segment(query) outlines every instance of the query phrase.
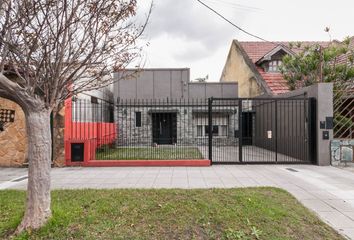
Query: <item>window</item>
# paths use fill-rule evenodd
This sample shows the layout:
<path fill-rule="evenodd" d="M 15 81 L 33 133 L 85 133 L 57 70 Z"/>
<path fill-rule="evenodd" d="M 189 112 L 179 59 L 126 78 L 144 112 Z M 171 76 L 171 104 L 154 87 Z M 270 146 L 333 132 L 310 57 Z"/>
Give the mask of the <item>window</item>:
<path fill-rule="evenodd" d="M 135 126 L 137 127 L 141 127 L 141 112 L 135 112 Z"/>
<path fill-rule="evenodd" d="M 274 61 L 270 61 L 268 64 L 268 68 L 265 70 L 268 72 L 279 72 L 281 64 L 282 64 L 281 60 L 272 60 Z"/>
<path fill-rule="evenodd" d="M 220 135 L 218 136 L 227 136 L 228 135 L 227 132 L 227 125 L 221 125 L 220 128 Z"/>
<path fill-rule="evenodd" d="M 98 98 L 93 96 L 91 96 L 91 103 L 96 104 L 98 104 Z"/>
<path fill-rule="evenodd" d="M 197 125 L 197 137 L 202 137 L 203 135 L 203 125 Z"/>
<path fill-rule="evenodd" d="M 112 123 L 114 122 L 114 107 L 110 105 L 108 108 L 109 122 Z"/>
<path fill-rule="evenodd" d="M 214 136 L 219 136 L 219 126 L 217 125 L 213 125 L 212 130 L 213 137 Z M 208 136 L 209 134 L 209 127 L 207 124 L 205 127 L 205 135 Z"/>

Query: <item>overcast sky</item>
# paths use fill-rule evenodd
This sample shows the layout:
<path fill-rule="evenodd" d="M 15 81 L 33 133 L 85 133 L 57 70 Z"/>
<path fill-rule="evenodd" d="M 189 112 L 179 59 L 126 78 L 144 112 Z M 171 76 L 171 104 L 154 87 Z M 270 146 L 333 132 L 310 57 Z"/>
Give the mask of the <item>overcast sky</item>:
<path fill-rule="evenodd" d="M 258 40 L 241 32 L 203 6 L 196 0 L 154 0 L 154 5 L 150 21 L 144 37 L 150 44 L 144 49 L 145 59 L 145 67 L 167 68 L 172 67 L 187 67 L 191 69 L 191 80 L 209 75 L 209 81 L 218 81 L 228 53 L 232 39 L 247 41 L 256 41 Z M 329 26 L 332 39 L 342 40 L 345 36 L 354 36 L 354 0 L 290 0 L 286 1 L 274 0 L 202 0 L 206 4 L 210 6 L 239 26 L 254 34 L 271 41 L 323 40 L 327 42 L 330 38 L 323 28 Z M 138 0 L 139 12 L 140 16 L 145 13 L 150 0 Z"/>

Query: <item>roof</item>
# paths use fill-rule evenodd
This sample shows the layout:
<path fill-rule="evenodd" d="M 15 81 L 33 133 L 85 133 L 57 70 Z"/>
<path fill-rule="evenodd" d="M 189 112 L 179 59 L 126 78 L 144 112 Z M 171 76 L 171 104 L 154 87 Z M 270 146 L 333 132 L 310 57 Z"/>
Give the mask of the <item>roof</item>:
<path fill-rule="evenodd" d="M 271 89 L 272 93 L 276 95 L 288 92 L 289 91 L 289 87 L 286 81 L 283 77 L 283 75 L 279 72 L 265 72 L 261 67 L 257 67 L 257 69 L 269 88 Z"/>
<path fill-rule="evenodd" d="M 345 54 L 342 54 L 341 57 L 340 55 L 336 62 L 340 64 L 348 63 L 348 56 L 351 54 L 349 53 Z M 352 37 L 349 39 L 349 43 L 348 48 L 354 50 L 354 37 Z M 343 44 L 340 42 L 336 43 L 339 44 Z"/>
<path fill-rule="evenodd" d="M 256 69 L 261 76 L 263 80 L 271 91 L 271 93 L 275 95 L 283 93 L 290 91 L 286 81 L 283 77 L 281 73 L 273 72 L 266 72 L 260 67 L 256 63 L 268 55 L 272 53 L 276 53 L 278 49 L 286 49 L 285 52 L 290 53 L 292 52 L 296 54 L 302 51 L 304 46 L 306 46 L 318 44 L 324 47 L 328 46 L 329 42 L 309 41 L 285 42 L 287 41 L 277 42 L 271 42 L 249 41 L 238 42 L 246 54 L 250 61 L 255 65 Z M 297 43 L 301 43 L 301 47 L 296 47 Z M 293 45 L 293 47 L 290 46 Z"/>

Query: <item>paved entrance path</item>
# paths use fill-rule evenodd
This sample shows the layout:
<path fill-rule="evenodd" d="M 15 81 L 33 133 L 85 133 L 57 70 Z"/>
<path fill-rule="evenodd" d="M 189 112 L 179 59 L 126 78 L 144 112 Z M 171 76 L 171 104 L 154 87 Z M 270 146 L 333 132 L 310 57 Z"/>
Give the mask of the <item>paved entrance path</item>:
<path fill-rule="evenodd" d="M 354 173 L 332 167 L 322 167 L 306 165 L 215 165 L 211 167 L 132 167 L 110 168 L 56 168 L 52 170 L 52 185 L 53 189 L 67 188 L 182 188 L 220 188 L 266 186 L 272 186 L 282 188 L 288 191 L 306 206 L 315 212 L 326 222 L 347 237 L 354 239 Z M 0 189 L 8 188 L 25 189 L 27 183 L 27 179 L 17 182 L 5 182 L 14 179 L 22 179 L 25 169 L 18 169 L 0 168 Z"/>

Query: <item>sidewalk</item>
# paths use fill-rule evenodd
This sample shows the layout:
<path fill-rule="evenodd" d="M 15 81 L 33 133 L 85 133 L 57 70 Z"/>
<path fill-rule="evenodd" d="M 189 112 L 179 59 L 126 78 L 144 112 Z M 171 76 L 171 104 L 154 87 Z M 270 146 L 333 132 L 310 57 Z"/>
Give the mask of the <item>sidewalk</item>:
<path fill-rule="evenodd" d="M 215 165 L 211 167 L 132 167 L 110 168 L 52 168 L 52 189 L 100 188 L 223 188 L 269 186 L 283 188 L 292 194 L 307 207 L 315 212 L 323 220 L 347 237 L 354 239 L 354 173 L 332 167 L 321 167 L 309 165 Z M 23 177 L 24 169 L 16 169 L 0 168 L 0 180 Z M 6 187 L 9 182 L 0 182 L 0 188 L 26 189 L 27 179 L 17 182 L 11 182 L 10 186 Z M 5 177 L 7 171 L 12 173 Z"/>

